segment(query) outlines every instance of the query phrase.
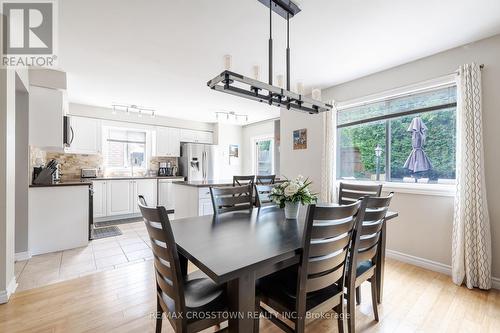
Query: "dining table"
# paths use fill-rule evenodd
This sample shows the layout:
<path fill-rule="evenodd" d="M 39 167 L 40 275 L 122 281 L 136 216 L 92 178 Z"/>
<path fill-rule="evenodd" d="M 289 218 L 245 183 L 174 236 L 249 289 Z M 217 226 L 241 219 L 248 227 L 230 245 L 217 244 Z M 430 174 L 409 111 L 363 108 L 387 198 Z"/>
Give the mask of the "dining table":
<path fill-rule="evenodd" d="M 273 206 L 259 208 L 230 212 L 218 215 L 209 215 L 183 218 L 172 221 L 171 226 L 184 269 L 187 273 L 187 261 L 190 261 L 217 284 L 226 284 L 229 311 L 228 328 L 230 332 L 254 332 L 256 304 L 255 306 L 255 284 L 257 279 L 298 263 L 300 258 L 306 211 L 302 206 L 297 219 L 286 219 L 283 209 Z M 378 301 L 382 301 L 383 273 L 385 254 L 385 240 L 386 234 L 385 222 L 381 235 L 381 255 L 378 263 L 377 280 L 379 287 Z M 397 217 L 398 213 L 389 211 L 386 216 L 386 221 Z"/>

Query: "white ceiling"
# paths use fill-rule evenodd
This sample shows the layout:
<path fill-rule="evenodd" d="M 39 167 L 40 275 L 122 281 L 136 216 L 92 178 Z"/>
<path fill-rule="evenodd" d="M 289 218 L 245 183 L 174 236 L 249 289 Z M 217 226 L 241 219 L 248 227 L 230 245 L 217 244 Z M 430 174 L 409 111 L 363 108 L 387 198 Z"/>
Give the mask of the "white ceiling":
<path fill-rule="evenodd" d="M 60 11 L 59 32 L 59 66 L 68 72 L 69 98 L 72 102 L 108 107 L 114 102 L 134 104 L 155 108 L 162 115 L 193 120 L 215 121 L 214 111 L 231 111 L 248 114 L 251 122 L 279 116 L 278 108 L 213 91 L 205 83 L 223 70 L 223 54 L 232 54 L 234 71 L 251 76 L 253 65 L 261 65 L 261 80 L 267 79 L 268 8 L 254 0 L 64 0 L 59 2 Z M 379 71 L 448 49 L 500 33 L 500 0 L 302 0 L 298 2 L 303 11 L 291 20 L 292 88 L 301 80 L 309 91 L 313 87 L 326 87 Z M 285 42 L 285 21 L 274 15 L 275 49 L 275 74 L 284 74 Z"/>

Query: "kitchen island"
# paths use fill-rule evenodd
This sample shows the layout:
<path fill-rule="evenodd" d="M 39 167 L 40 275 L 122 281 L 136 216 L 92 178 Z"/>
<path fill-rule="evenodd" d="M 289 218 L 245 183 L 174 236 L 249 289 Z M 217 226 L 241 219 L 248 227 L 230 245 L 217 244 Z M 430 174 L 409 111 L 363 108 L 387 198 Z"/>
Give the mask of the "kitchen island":
<path fill-rule="evenodd" d="M 175 219 L 181 218 L 208 215 L 213 215 L 213 210 L 209 188 L 212 186 L 232 186 L 232 180 L 209 180 L 205 181 L 183 181 L 174 183 L 173 191 L 175 199 Z"/>

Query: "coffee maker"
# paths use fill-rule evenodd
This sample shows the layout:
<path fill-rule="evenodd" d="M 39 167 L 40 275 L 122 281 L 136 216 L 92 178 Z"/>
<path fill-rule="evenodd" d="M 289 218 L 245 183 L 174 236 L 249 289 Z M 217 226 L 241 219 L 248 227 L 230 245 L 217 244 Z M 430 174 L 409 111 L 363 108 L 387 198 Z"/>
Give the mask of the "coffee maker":
<path fill-rule="evenodd" d="M 158 172 L 158 176 L 162 177 L 169 176 L 174 176 L 176 166 L 172 166 L 171 162 L 161 162 L 159 168 Z"/>

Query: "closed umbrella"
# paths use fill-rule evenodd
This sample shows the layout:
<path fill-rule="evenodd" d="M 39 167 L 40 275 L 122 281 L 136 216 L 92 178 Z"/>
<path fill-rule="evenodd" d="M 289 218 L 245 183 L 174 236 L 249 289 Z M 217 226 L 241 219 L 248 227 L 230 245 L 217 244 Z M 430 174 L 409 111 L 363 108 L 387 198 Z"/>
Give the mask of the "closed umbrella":
<path fill-rule="evenodd" d="M 413 118 L 409 127 L 407 131 L 412 133 L 412 151 L 404 164 L 404 168 L 408 169 L 414 173 L 420 172 L 427 171 L 432 169 L 432 165 L 430 160 L 422 148 L 425 143 L 426 138 L 426 134 L 427 128 L 423 122 L 420 117 Z"/>

